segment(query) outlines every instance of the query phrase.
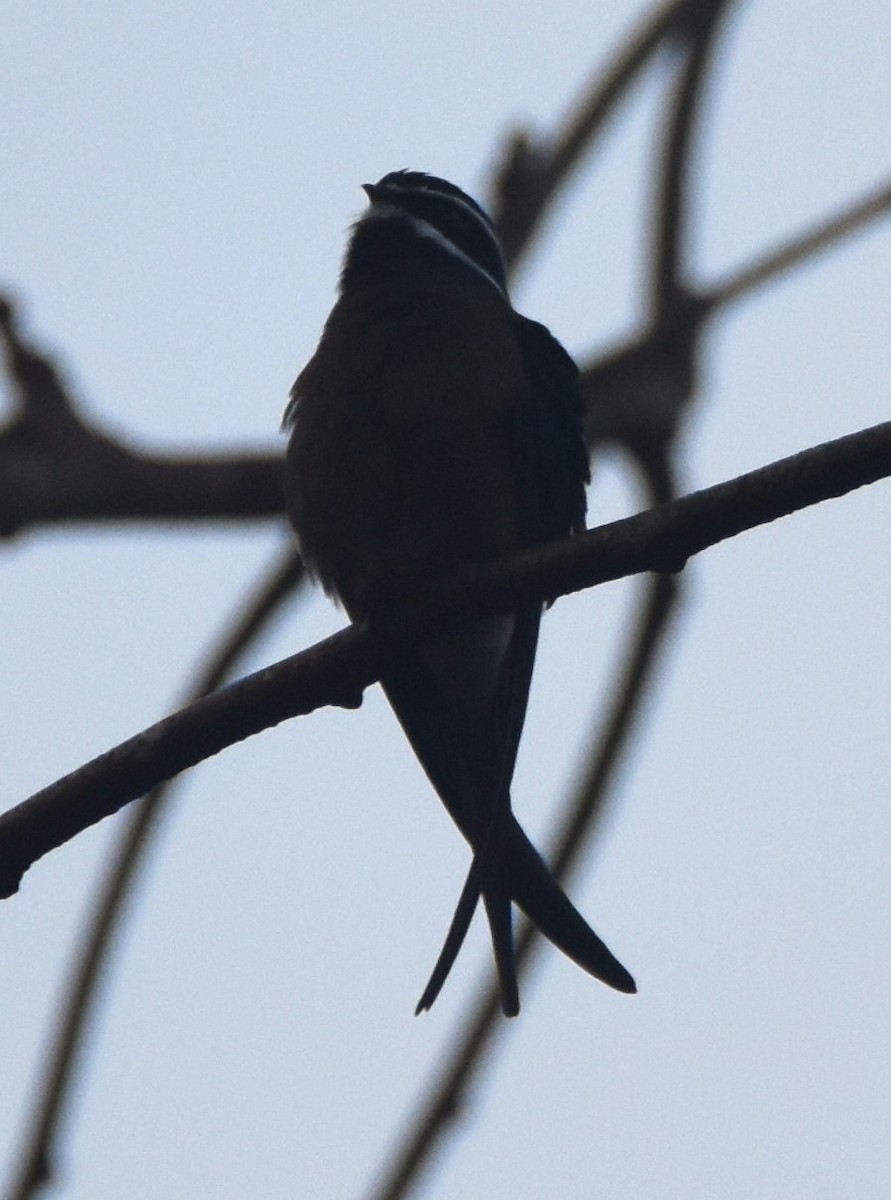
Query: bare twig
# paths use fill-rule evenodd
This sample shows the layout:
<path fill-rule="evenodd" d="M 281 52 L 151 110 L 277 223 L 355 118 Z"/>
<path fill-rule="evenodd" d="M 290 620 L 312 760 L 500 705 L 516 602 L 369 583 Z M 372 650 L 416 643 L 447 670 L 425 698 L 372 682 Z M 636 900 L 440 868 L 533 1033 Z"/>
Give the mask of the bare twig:
<path fill-rule="evenodd" d="M 587 366 L 583 375 L 589 421 L 587 430 L 591 444 L 610 438 L 629 450 L 642 468 L 651 491 L 669 498 L 668 482 L 673 472 L 669 459 L 681 421 L 697 386 L 700 340 L 708 307 L 691 287 L 686 252 L 686 236 L 689 220 L 693 150 L 703 89 L 722 20 L 729 10 L 730 0 L 713 0 L 684 9 L 684 20 L 673 29 L 674 39 L 683 42 L 685 53 L 674 88 L 674 100 L 667 113 L 661 166 L 657 173 L 656 208 L 650 256 L 649 306 L 650 326 L 631 343 Z"/>
<path fill-rule="evenodd" d="M 95 759 L 0 816 L 0 896 L 13 895 L 28 867 L 44 854 L 181 771 L 262 730 L 326 704 L 355 705 L 362 690 L 379 677 L 381 656 L 390 637 L 419 637 L 448 628 L 473 614 L 501 611 L 524 601 L 541 601 L 643 571 L 680 571 L 689 557 L 743 531 L 891 475 L 891 421 L 805 451 L 739 477 L 640 514 L 498 562 L 466 568 L 420 593 L 415 601 L 399 609 L 374 641 L 366 630 L 354 625 L 300 653 L 266 668 L 192 704 Z"/>

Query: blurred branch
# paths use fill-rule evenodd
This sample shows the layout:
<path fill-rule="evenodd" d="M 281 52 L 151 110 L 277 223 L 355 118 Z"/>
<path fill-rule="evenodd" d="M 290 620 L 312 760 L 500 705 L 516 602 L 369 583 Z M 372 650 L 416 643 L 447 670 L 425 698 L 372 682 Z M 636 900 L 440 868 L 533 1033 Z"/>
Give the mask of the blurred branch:
<path fill-rule="evenodd" d="M 650 292 L 653 324 L 670 321 L 675 309 L 683 307 L 688 288 L 688 272 L 684 263 L 691 204 L 690 199 L 694 143 L 700 120 L 703 89 L 714 51 L 722 17 L 727 15 L 732 0 L 713 0 L 687 11 L 684 29 L 685 61 L 676 81 L 673 102 L 667 115 L 662 166 L 656 173 L 658 181 Z"/>
<path fill-rule="evenodd" d="M 677 583 L 673 576 L 655 575 L 648 582 L 639 619 L 633 626 L 632 643 L 616 684 L 614 702 L 604 722 L 600 737 L 557 839 L 555 854 L 549 857 L 556 879 L 564 883 L 605 814 L 610 784 L 628 746 L 667 631 L 677 594 Z M 449 1051 L 446 1064 L 435 1069 L 426 1099 L 416 1106 L 410 1128 L 400 1142 L 380 1185 L 372 1192 L 376 1200 L 403 1200 L 410 1193 L 449 1127 L 467 1107 L 468 1092 L 485 1061 L 495 1037 L 509 1028 L 501 1018 L 500 998 L 497 990 L 486 984 L 484 994 L 462 1026 L 459 1043 Z M 524 976 L 540 936 L 536 928 L 526 920 L 517 939 L 517 967 L 520 978 Z"/>
<path fill-rule="evenodd" d="M 550 145 L 527 130 L 515 131 L 504 148 L 496 182 L 492 210 L 507 265 L 513 270 L 529 247 L 546 214 L 585 152 L 589 151 L 615 107 L 637 75 L 648 63 L 652 55 L 664 45 L 668 35 L 684 29 L 689 19 L 714 7 L 717 0 L 670 0 L 656 6 L 605 69 L 599 69 L 588 92 L 565 123 L 563 131 Z"/>
<path fill-rule="evenodd" d="M 567 155 L 560 164 L 526 134 L 518 134 L 500 176 L 497 218 L 509 265 L 514 268 L 571 166 L 595 136 L 618 96 L 664 35 L 671 33 L 685 43 L 686 61 L 675 86 L 674 104 L 668 115 L 653 244 L 649 327 L 631 343 L 589 365 L 583 375 L 589 446 L 610 439 L 630 450 L 641 466 L 652 499 L 665 502 L 675 495 L 671 455 L 682 416 L 696 388 L 698 348 L 707 316 L 852 233 L 891 207 L 891 187 L 884 188 L 711 289 L 695 289 L 684 256 L 690 212 L 691 164 L 704 87 L 721 19 L 730 9 L 726 0 L 698 5 L 668 5 L 659 10 L 619 59 L 568 132 Z M 655 575 L 647 591 L 637 633 L 582 788 L 570 806 L 554 861 L 555 876 L 562 880 L 600 822 L 606 806 L 612 773 L 628 740 L 678 594 L 675 578 Z M 484 998 L 462 1024 L 460 1039 L 437 1070 L 374 1195 L 377 1200 L 402 1200 L 415 1189 L 444 1135 L 466 1107 L 470 1087 L 484 1065 L 496 1034 L 504 1030 L 497 991 L 488 985 Z M 523 971 L 538 933 L 527 921 L 518 939 L 518 970 Z"/>
<path fill-rule="evenodd" d="M 720 22 L 729 10 L 728 0 L 677 0 L 657 7 L 596 79 L 552 144 L 525 131 L 515 134 L 499 170 L 492 209 L 509 265 L 514 271 L 551 206 L 585 153 L 591 150 L 619 98 L 656 51 L 673 43 L 687 54 L 668 116 L 653 255 L 652 320 L 638 336 L 588 362 L 583 371 L 590 445 L 609 440 L 626 448 L 643 467 L 651 488 L 666 499 L 667 453 L 695 387 L 697 347 L 706 318 L 717 314 L 720 308 L 819 253 L 891 208 L 891 188 L 885 187 L 713 288 L 696 289 L 681 266 L 691 153 L 704 82 Z"/>
<path fill-rule="evenodd" d="M 26 869 L 44 854 L 181 771 L 262 730 L 326 704 L 358 705 L 362 690 L 379 677 L 381 657 L 390 641 L 424 637 L 454 626 L 471 615 L 498 612 L 532 600 L 541 601 L 644 571 L 679 571 L 690 556 L 744 531 L 891 475 L 891 421 L 805 451 L 742 476 L 611 524 L 490 564 L 471 565 L 422 591 L 414 600 L 398 608 L 372 639 L 367 629 L 354 625 L 291 657 L 247 677 L 181 710 L 95 759 L 0 816 L 0 897 L 14 894 Z"/>
<path fill-rule="evenodd" d="M 798 235 L 731 276 L 724 282 L 701 291 L 701 301 L 710 315 L 717 308 L 747 296 L 751 291 L 773 280 L 784 273 L 830 248 L 851 234 L 861 231 L 867 224 L 891 211 L 891 182 L 885 182 L 879 188 L 816 225 L 805 233 Z"/>
<path fill-rule="evenodd" d="M 672 29 L 673 39 L 684 55 L 673 86 L 673 101 L 666 111 L 662 153 L 655 174 L 655 213 L 650 250 L 649 327 L 631 346 L 586 370 L 583 377 L 590 444 L 594 444 L 609 433 L 631 452 L 643 470 L 650 494 L 663 501 L 673 498 L 671 455 L 680 421 L 697 387 L 704 306 L 691 289 L 685 255 L 690 207 L 693 148 L 700 118 L 702 95 L 722 19 L 728 13 L 731 0 L 710 0 L 681 8 Z"/>
<path fill-rule="evenodd" d="M 71 1084 L 86 1031 L 97 1002 L 100 983 L 107 968 L 112 942 L 135 884 L 136 875 L 173 797 L 174 783 L 170 780 L 157 786 L 134 810 L 114 849 L 81 942 L 81 946 L 62 1001 L 34 1107 L 23 1142 L 20 1165 L 7 1196 L 9 1200 L 29 1200 L 56 1177 L 56 1142 L 66 1106 L 71 1100 Z M 237 620 L 210 655 L 187 695 L 193 701 L 217 689 L 232 672 L 272 617 L 305 577 L 299 556 L 290 549 L 277 560 L 270 575 L 260 583 L 246 609 L 240 604 Z"/>
<path fill-rule="evenodd" d="M 272 452 L 223 456 L 149 455 L 133 451 L 97 430 L 82 417 L 61 381 L 56 366 L 21 337 L 12 303 L 0 296 L 0 336 L 5 348 L 7 369 L 14 386 L 14 410 L 11 418 L 0 430 L 0 537 L 9 537 L 35 525 L 90 520 L 255 519 L 279 516 L 283 511 L 281 456 Z"/>
<path fill-rule="evenodd" d="M 891 183 L 886 183 L 801 235 L 795 236 L 717 284 L 688 291 L 669 316 L 639 336 L 583 365 L 582 382 L 586 397 L 588 441 L 593 445 L 607 440 L 627 448 L 656 476 L 667 445 L 675 438 L 684 406 L 680 401 L 686 390 L 692 390 L 690 346 L 699 338 L 705 321 L 801 264 L 830 249 L 891 210 Z"/>

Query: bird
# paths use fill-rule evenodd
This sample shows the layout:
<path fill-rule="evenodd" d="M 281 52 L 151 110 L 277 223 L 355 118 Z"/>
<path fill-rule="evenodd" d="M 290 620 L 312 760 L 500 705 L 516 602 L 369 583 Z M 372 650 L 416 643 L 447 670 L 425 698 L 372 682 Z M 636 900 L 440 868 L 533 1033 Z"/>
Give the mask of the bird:
<path fill-rule="evenodd" d="M 482 206 L 456 184 L 426 172 L 398 169 L 363 187 L 369 204 L 352 227 L 340 272 L 339 293 L 314 353 L 295 380 L 282 425 L 289 438 L 285 462 L 285 501 L 307 569 L 354 622 L 365 622 L 372 633 L 394 607 L 447 573 L 584 530 L 589 463 L 582 433 L 583 403 L 576 364 L 545 326 L 516 312 L 509 297 L 504 261 L 494 224 Z M 528 700 L 543 604 L 525 601 L 503 613 L 469 619 L 435 636 L 389 641 L 380 677 L 384 693 L 435 791 L 472 850 L 470 869 L 442 949 L 415 1011 L 429 1009 L 446 980 L 481 896 L 490 927 L 502 1012 L 513 1017 L 520 1007 L 513 942 L 513 904 L 517 904 L 552 943 L 587 972 L 620 992 L 636 992 L 635 981 L 571 903 L 513 814 L 510 791 Z"/>

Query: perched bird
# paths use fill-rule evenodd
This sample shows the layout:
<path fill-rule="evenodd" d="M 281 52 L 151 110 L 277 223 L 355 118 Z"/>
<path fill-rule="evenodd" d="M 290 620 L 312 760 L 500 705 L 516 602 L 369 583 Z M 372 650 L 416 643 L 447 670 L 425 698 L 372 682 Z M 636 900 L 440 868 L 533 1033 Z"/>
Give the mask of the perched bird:
<path fill-rule="evenodd" d="M 336 300 L 316 351 L 294 384 L 283 424 L 290 431 L 286 475 L 288 506 L 308 568 L 354 620 L 369 622 L 427 582 L 461 565 L 490 559 L 584 529 L 588 464 L 581 433 L 582 404 L 575 363 L 544 326 L 515 313 L 508 296 L 504 265 L 494 227 L 484 210 L 460 188 L 442 179 L 415 171 L 395 171 L 364 187 L 371 205 L 351 230 Z M 432 1005 L 454 961 L 480 895 L 488 917 L 505 1015 L 519 1012 L 512 929 L 512 901 L 519 905 L 547 938 L 589 973 L 622 992 L 635 992 L 635 982 L 571 904 L 511 812 L 510 786 L 526 709 L 542 606 L 527 603 L 501 615 L 476 619 L 420 643 L 388 648 L 382 686 L 418 758 L 446 808 L 474 851 L 471 869 L 440 956 L 417 1011 Z"/>

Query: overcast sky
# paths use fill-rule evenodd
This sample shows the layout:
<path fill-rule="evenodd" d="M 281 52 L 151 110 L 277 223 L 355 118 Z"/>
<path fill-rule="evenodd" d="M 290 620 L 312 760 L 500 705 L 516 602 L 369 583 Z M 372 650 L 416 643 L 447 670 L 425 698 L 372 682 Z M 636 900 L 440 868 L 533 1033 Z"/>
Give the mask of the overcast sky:
<path fill-rule="evenodd" d="M 884 483 L 726 543 L 689 564 L 684 604 L 634 759 L 622 773 L 609 828 L 569 890 L 639 982 L 637 998 L 611 993 L 548 949 L 470 1111 L 421 1191 L 428 1198 L 885 1199 L 891 1174 L 888 739 L 890 486 Z M 87 411 L 121 435 L 156 449 L 275 447 L 284 399 L 332 304 L 345 232 L 364 202 L 358 185 L 404 165 L 448 176 L 482 197 L 498 139 L 519 121 L 549 131 L 647 5 L 638 3 L 257 4 L 82 4 L 5 0 L 0 54 L 3 166 L 0 176 L 0 284 L 22 299 L 30 335 L 56 351 Z M 486 930 L 478 923 L 438 1004 L 422 1019 L 411 1015 L 463 881 L 468 856 L 375 688 L 360 712 L 322 711 L 225 753 L 189 778 L 127 928 L 64 1146 L 66 1200 L 361 1196 L 450 1045 L 491 963 Z M 181 693 L 185 676 L 288 534 L 281 527 L 37 532 L 2 548 L 2 806 L 11 804 L 162 715 Z M 694 254 L 698 279 L 716 279 L 889 176 L 891 6 L 768 0 L 741 4 L 725 35 L 700 160 Z M 887 221 L 729 312 L 710 331 L 703 392 L 687 426 L 684 487 L 703 486 L 888 417 L 891 230 Z M 646 173 L 666 88 L 656 71 L 623 108 L 596 169 L 584 173 L 515 289 L 515 302 L 580 354 L 632 331 L 640 317 Z M 114 830 L 108 822 L 42 862 L 0 911 L 0 1168 L 7 1171 L 60 985 Z M 638 583 L 625 581 L 561 603 L 547 616 L 515 790 L 515 808 L 542 848 L 622 644 Z M 344 621 L 320 595 L 289 611 L 252 657 L 256 667 L 309 644 Z M 591 522 L 633 511 L 640 499 L 622 462 L 601 462 L 591 498 Z"/>

